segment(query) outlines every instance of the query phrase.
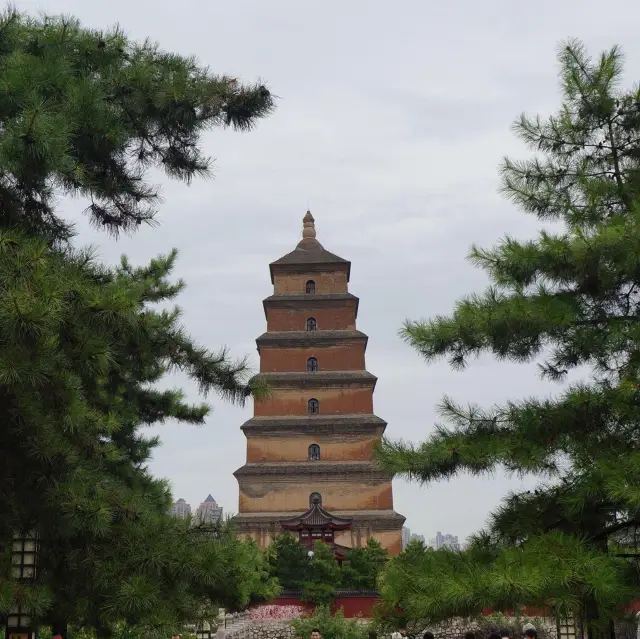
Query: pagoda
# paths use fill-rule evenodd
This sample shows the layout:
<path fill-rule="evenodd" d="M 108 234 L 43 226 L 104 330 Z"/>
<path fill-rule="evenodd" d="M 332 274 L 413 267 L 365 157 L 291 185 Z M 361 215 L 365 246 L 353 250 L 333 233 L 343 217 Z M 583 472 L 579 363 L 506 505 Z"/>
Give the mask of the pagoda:
<path fill-rule="evenodd" d="M 373 414 L 373 394 L 377 378 L 365 368 L 366 335 L 356 329 L 358 298 L 348 292 L 351 263 L 327 250 L 317 241 L 314 217 L 308 211 L 303 219 L 302 239 L 292 251 L 269 265 L 274 294 L 263 301 L 268 330 L 256 340 L 260 359 L 260 375 L 273 390 L 268 397 L 254 404 L 254 416 L 241 427 L 247 439 L 246 463 L 234 473 L 239 485 L 239 513 L 235 519 L 237 530 L 266 548 L 273 536 L 286 530 L 297 533 L 302 544 L 312 546 L 318 539 L 334 546 L 338 560 L 348 548 L 363 547 L 372 536 L 392 555 L 402 552 L 401 531 L 405 518 L 394 511 L 391 476 L 376 466 L 373 457 L 374 447 L 384 433 L 386 422 Z"/>

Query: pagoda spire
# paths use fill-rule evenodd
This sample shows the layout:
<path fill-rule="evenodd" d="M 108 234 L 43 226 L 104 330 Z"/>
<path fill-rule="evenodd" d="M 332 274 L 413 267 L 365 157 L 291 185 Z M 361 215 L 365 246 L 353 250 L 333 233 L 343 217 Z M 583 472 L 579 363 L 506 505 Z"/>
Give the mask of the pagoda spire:
<path fill-rule="evenodd" d="M 302 235 L 303 239 L 311 238 L 316 239 L 315 221 L 313 216 L 308 209 L 303 219 L 303 228 Z"/>
<path fill-rule="evenodd" d="M 309 209 L 303 218 L 303 223 L 302 238 L 295 248 L 306 250 L 323 250 L 322 246 L 316 238 L 315 220 Z"/>

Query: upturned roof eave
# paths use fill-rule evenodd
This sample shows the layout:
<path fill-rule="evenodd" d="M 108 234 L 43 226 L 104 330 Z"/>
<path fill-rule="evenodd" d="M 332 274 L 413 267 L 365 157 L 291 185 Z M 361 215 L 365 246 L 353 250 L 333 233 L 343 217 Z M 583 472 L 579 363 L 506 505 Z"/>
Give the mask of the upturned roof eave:
<path fill-rule="evenodd" d="M 288 530 L 316 528 L 329 528 L 335 530 L 342 530 L 350 528 L 353 522 L 352 518 L 346 518 L 336 517 L 317 504 L 316 503 L 301 515 L 287 518 L 280 521 L 281 526 Z M 311 521 L 315 517 L 318 521 L 315 522 Z"/>

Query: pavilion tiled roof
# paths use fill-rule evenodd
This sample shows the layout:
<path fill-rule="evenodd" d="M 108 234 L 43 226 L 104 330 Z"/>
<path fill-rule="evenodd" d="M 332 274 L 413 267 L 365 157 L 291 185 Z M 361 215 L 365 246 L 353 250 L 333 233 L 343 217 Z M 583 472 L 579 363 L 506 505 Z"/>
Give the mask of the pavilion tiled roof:
<path fill-rule="evenodd" d="M 301 515 L 281 520 L 280 523 L 284 529 L 318 528 L 346 529 L 351 527 L 353 519 L 349 518 L 344 518 L 333 515 L 324 509 L 321 505 L 322 504 L 315 502 L 307 511 Z"/>

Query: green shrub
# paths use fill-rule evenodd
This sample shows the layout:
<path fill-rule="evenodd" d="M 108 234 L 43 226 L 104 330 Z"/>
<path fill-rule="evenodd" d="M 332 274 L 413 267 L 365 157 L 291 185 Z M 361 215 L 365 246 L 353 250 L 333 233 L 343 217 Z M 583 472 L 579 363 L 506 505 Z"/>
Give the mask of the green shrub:
<path fill-rule="evenodd" d="M 324 639 L 365 639 L 370 628 L 369 624 L 365 623 L 358 619 L 346 619 L 341 608 L 332 616 L 329 606 L 319 606 L 312 615 L 306 616 L 300 619 L 291 621 L 296 632 L 296 636 L 305 639 L 309 639 L 313 629 L 318 629 Z"/>

